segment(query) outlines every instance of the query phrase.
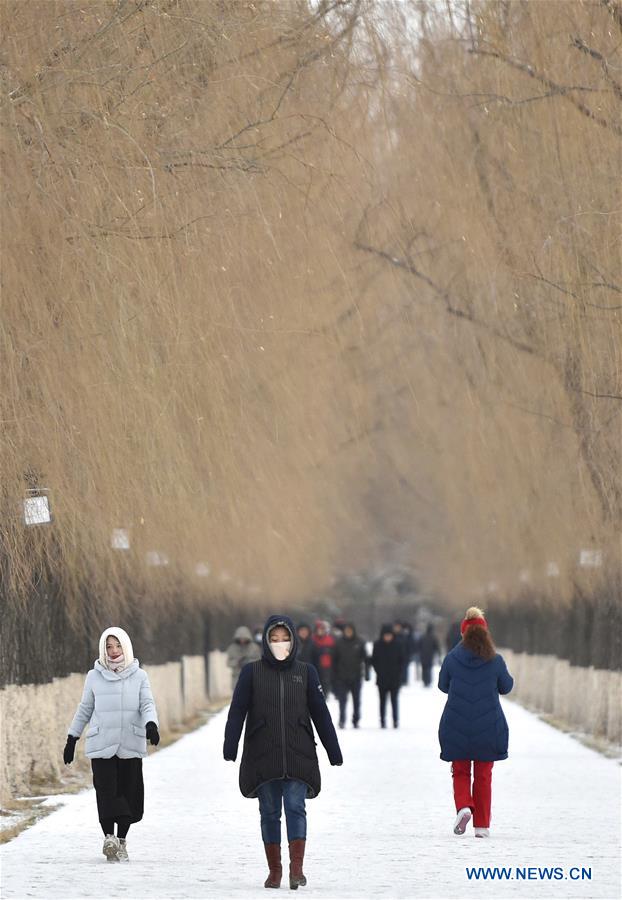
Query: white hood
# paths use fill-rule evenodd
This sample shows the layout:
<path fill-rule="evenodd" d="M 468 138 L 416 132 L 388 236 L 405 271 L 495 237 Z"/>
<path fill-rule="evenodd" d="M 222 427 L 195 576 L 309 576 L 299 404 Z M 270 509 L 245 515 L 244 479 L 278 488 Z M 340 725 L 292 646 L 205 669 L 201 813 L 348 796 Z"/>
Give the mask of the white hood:
<path fill-rule="evenodd" d="M 128 634 L 122 629 L 118 627 L 109 627 L 102 633 L 99 643 L 99 662 L 104 668 L 108 668 L 106 662 L 106 640 L 111 635 L 115 636 L 119 641 L 123 650 L 125 667 L 126 668 L 130 666 L 134 659 L 132 643 Z"/>

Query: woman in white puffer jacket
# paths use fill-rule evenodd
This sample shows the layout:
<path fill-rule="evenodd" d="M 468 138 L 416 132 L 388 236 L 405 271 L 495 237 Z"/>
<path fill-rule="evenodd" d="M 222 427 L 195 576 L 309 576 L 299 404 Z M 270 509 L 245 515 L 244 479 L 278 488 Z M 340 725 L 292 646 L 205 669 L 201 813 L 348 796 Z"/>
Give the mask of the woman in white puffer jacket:
<path fill-rule="evenodd" d="M 147 756 L 147 738 L 154 745 L 159 744 L 158 717 L 148 677 L 134 657 L 131 640 L 123 629 L 111 626 L 102 633 L 99 644 L 99 658 L 87 675 L 81 700 L 69 729 L 63 757 L 66 764 L 73 762 L 76 742 L 88 724 L 85 753 L 91 761 L 100 824 L 105 835 L 103 852 L 109 861 L 128 861 L 126 838 L 130 825 L 142 819 L 144 802 L 142 758 Z M 113 834 L 116 821 L 118 834 Z"/>

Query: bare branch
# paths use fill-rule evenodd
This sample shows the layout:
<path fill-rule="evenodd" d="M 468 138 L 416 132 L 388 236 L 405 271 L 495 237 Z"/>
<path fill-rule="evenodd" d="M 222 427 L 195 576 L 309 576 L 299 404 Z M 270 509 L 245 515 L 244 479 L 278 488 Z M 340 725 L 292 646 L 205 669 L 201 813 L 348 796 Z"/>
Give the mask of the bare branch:
<path fill-rule="evenodd" d="M 416 268 L 413 264 L 380 249 L 363 243 L 355 239 L 354 246 L 358 249 L 373 254 L 385 260 L 393 266 L 404 270 L 426 283 L 444 303 L 446 312 L 454 317 L 467 321 L 509 344 L 517 350 L 532 355 L 538 355 L 534 347 L 516 339 L 498 329 L 486 322 L 477 318 L 471 313 L 454 305 L 449 292 L 438 285 L 427 275 Z"/>
<path fill-rule="evenodd" d="M 595 398 L 622 400 L 622 395 L 616 394 L 609 394 L 597 393 L 589 391 L 584 389 L 580 389 L 579 393 L 585 394 Z"/>
<path fill-rule="evenodd" d="M 573 46 L 600 62 L 605 78 L 612 87 L 618 99 L 622 101 L 622 86 L 615 80 L 611 74 L 607 60 L 600 52 L 590 47 L 579 37 L 575 36 L 572 43 Z"/>
<path fill-rule="evenodd" d="M 560 85 L 541 73 L 537 72 L 531 65 L 515 59 L 495 50 L 469 49 L 468 52 L 476 55 L 494 58 L 517 70 L 522 72 L 531 78 L 546 86 L 552 91 L 564 97 L 570 102 L 584 115 L 600 126 L 609 130 L 622 137 L 622 126 L 599 116 L 583 103 L 574 97 L 572 93 L 577 91 L 577 86 L 566 86 Z"/>

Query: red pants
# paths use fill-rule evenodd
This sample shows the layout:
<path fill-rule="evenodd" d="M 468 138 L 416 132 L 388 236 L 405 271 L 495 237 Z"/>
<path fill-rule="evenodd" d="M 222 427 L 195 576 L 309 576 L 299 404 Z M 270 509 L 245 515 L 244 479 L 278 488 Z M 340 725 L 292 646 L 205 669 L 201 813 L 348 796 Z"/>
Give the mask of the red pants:
<path fill-rule="evenodd" d="M 452 769 L 454 796 L 457 811 L 463 808 L 470 808 L 473 813 L 473 827 L 490 827 L 491 801 L 491 786 L 493 762 L 485 761 L 474 761 L 473 787 L 471 789 L 471 760 L 461 760 L 452 762 Z"/>

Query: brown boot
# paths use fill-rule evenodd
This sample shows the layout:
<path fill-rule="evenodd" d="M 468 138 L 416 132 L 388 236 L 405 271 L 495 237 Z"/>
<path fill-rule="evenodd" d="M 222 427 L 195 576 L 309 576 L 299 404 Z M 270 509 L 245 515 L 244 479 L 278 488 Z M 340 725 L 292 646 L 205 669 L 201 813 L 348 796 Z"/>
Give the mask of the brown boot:
<path fill-rule="evenodd" d="M 272 843 L 264 844 L 266 856 L 269 867 L 269 874 L 264 884 L 264 888 L 280 888 L 282 876 L 281 848 L 280 844 Z"/>
<path fill-rule="evenodd" d="M 297 839 L 289 842 L 290 865 L 289 876 L 290 889 L 295 890 L 300 886 L 304 886 L 308 883 L 303 873 L 303 864 L 306 841 L 303 839 Z"/>

